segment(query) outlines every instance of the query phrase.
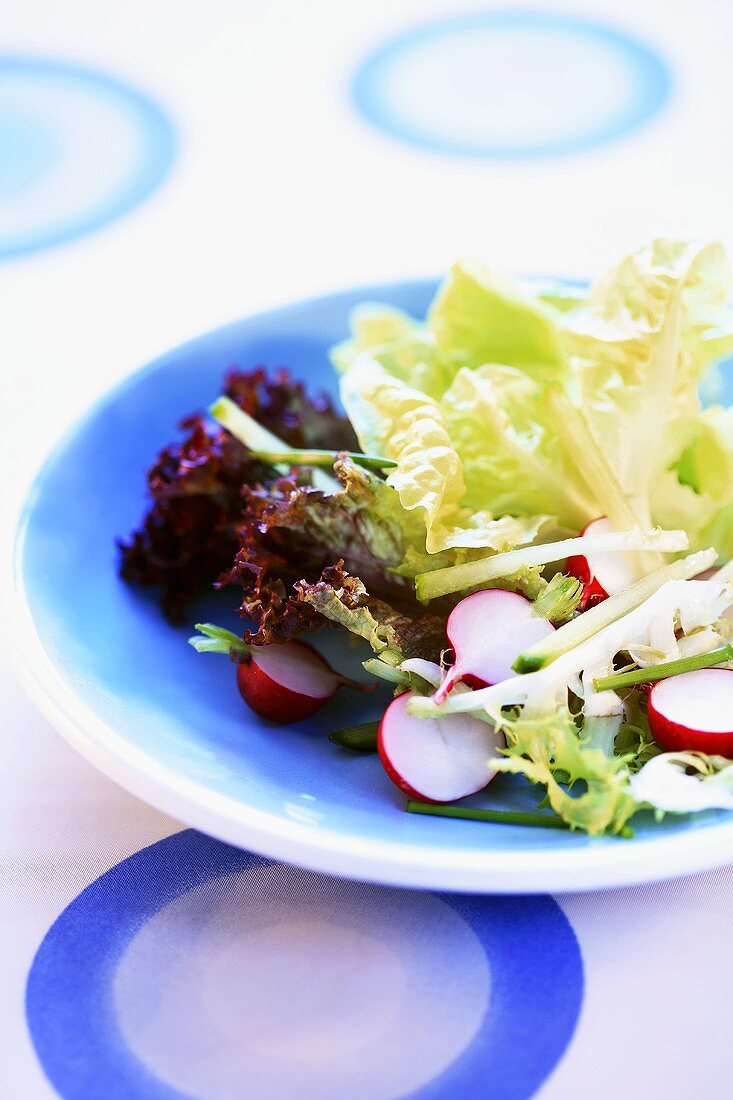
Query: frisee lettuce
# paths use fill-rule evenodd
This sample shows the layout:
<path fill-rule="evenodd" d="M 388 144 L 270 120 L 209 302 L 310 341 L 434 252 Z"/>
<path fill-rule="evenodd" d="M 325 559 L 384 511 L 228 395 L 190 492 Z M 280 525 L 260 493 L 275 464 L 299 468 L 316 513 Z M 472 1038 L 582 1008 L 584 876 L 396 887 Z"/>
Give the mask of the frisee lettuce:
<path fill-rule="evenodd" d="M 533 782 L 544 786 L 552 809 L 572 828 L 581 829 L 594 836 L 605 832 L 620 833 L 636 809 L 635 800 L 629 786 L 629 777 L 625 761 L 596 747 L 583 744 L 576 720 L 567 707 L 561 706 L 540 718 L 519 716 L 501 719 L 500 726 L 506 737 L 505 758 L 491 762 L 497 770 L 521 775 Z"/>

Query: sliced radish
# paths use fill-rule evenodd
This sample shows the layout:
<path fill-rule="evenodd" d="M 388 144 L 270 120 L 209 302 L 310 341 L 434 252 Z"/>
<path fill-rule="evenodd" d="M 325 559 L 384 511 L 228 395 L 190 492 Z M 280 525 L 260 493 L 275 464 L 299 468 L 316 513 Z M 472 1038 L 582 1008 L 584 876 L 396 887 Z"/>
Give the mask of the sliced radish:
<path fill-rule="evenodd" d="M 237 668 L 237 680 L 240 693 L 247 704 L 262 717 L 278 723 L 294 723 L 312 716 L 334 695 L 340 686 L 348 684 L 357 687 L 367 686 L 354 684 L 336 673 L 316 649 L 307 643 L 295 640 L 283 644 L 258 647 L 253 646 Z"/>
<path fill-rule="evenodd" d="M 733 669 L 713 668 L 687 672 L 656 683 L 649 693 L 648 715 L 651 732 L 660 747 L 669 752 L 694 751 L 733 757 Z"/>
<path fill-rule="evenodd" d="M 585 589 L 578 609 L 582 611 L 627 588 L 637 580 L 632 561 L 628 553 L 597 552 L 586 555 L 574 555 L 567 559 L 566 572 L 583 583 Z M 614 529 L 607 517 L 600 517 L 587 525 L 581 533 L 581 537 L 613 533 Z"/>
<path fill-rule="evenodd" d="M 473 687 L 485 687 L 513 677 L 512 664 L 523 650 L 553 632 L 554 628 L 549 622 L 534 614 L 532 603 L 520 594 L 499 589 L 487 589 L 464 598 L 452 611 L 447 621 L 447 637 L 455 656 L 455 661 L 436 693 L 435 702 L 442 702 L 453 687 L 461 680 Z"/>
<path fill-rule="evenodd" d="M 484 788 L 496 774 L 489 762 L 505 744 L 505 738 L 487 723 L 467 715 L 451 716 L 432 719 L 422 719 L 409 714 L 407 708 L 411 693 L 405 693 L 391 702 L 380 723 L 377 746 L 381 762 L 392 781 L 410 797 L 429 802 L 450 802 L 467 796 Z"/>

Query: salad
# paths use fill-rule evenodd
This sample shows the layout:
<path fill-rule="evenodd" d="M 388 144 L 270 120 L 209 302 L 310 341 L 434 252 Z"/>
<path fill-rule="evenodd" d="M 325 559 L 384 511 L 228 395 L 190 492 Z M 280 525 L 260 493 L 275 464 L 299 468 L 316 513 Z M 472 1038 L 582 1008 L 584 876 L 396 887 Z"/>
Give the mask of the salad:
<path fill-rule="evenodd" d="M 310 718 L 339 690 L 362 692 L 382 679 L 395 691 L 380 721 L 333 732 L 332 741 L 356 751 L 377 751 L 387 774 L 408 797 L 411 811 L 627 835 L 636 812 L 687 813 L 733 806 L 733 409 L 710 403 L 720 385 L 716 361 L 733 353 L 730 271 L 721 245 L 661 239 L 624 258 L 586 290 L 514 283 L 476 261 L 458 261 L 440 286 L 425 321 L 371 302 L 354 312 L 349 338 L 331 350 L 346 417 L 325 396 L 314 396 L 285 369 L 231 369 L 211 410 L 182 421 L 182 437 L 161 452 L 147 476 L 151 504 L 139 529 L 121 547 L 121 575 L 129 582 L 157 587 L 167 617 L 184 622 L 190 600 L 210 586 L 231 590 L 246 627 L 241 636 L 210 623 L 197 624 L 194 649 L 231 656 L 241 694 L 252 710 L 276 723 Z M 490 787 L 483 807 L 453 805 L 508 771 L 537 786 L 538 814 L 512 814 L 492 808 Z M 304 637 L 327 626 L 355 635 L 371 648 L 357 683 L 333 668 Z"/>

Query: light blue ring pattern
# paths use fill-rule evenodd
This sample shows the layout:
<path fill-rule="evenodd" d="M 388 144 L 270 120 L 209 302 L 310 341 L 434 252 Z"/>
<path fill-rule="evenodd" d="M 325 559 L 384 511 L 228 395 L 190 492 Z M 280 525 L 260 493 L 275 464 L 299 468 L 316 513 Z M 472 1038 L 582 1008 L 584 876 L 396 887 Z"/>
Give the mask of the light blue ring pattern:
<path fill-rule="evenodd" d="M 64 244 L 93 232 L 122 216 L 149 196 L 167 176 L 174 161 L 178 146 L 177 134 L 170 119 L 157 103 L 140 90 L 107 73 L 88 66 L 56 59 L 0 53 L 0 87 L 4 75 L 29 77 L 40 82 L 60 82 L 82 88 L 93 97 L 103 95 L 123 104 L 135 126 L 140 140 L 140 153 L 127 178 L 105 198 L 71 217 L 61 217 L 56 224 L 47 224 L 17 241 L 0 241 L 0 260 L 11 259 Z"/>
<path fill-rule="evenodd" d="M 361 64 L 351 80 L 350 99 L 357 112 L 369 123 L 396 139 L 431 152 L 463 157 L 502 160 L 522 160 L 565 155 L 585 151 L 622 138 L 653 118 L 669 100 L 674 83 L 673 75 L 668 63 L 646 43 L 616 27 L 574 15 L 538 10 L 505 9 L 451 17 L 411 29 L 378 47 Z M 636 82 L 638 93 L 625 110 L 600 128 L 564 138 L 508 146 L 495 142 L 469 142 L 438 136 L 403 119 L 384 94 L 384 76 L 408 52 L 457 32 L 512 29 L 555 33 L 560 32 L 606 46 L 625 61 Z"/>
<path fill-rule="evenodd" d="M 131 940 L 156 912 L 194 887 L 229 873 L 268 865 L 271 861 L 230 847 L 193 830 L 185 830 L 133 854 L 92 883 L 66 909 L 48 931 L 34 959 L 27 983 L 26 1010 L 31 1036 L 44 1071 L 64 1100 L 186 1100 L 182 1093 L 155 1077 L 126 1045 L 115 1016 L 112 987 L 117 966 Z M 582 1003 L 584 984 L 582 957 L 571 925 L 554 899 L 545 896 L 501 897 L 442 894 L 441 899 L 457 911 L 477 935 L 489 958 L 492 978 L 492 997 L 482 1026 L 473 1041 L 443 1073 L 410 1095 L 410 1100 L 439 1100 L 483 1095 L 488 1080 L 493 1100 L 528 1100 L 560 1059 L 572 1037 Z"/>

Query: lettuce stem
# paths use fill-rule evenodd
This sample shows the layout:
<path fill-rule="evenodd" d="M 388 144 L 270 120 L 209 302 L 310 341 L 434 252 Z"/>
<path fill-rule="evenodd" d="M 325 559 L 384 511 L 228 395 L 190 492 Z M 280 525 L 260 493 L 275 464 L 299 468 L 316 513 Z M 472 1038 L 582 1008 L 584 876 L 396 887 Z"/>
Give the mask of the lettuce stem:
<path fill-rule="evenodd" d="M 245 446 L 249 449 L 256 450 L 282 451 L 287 450 L 287 445 L 279 438 L 261 425 L 228 397 L 220 396 L 209 408 L 210 415 Z"/>
<path fill-rule="evenodd" d="M 379 678 L 391 683 L 401 686 L 409 687 L 411 682 L 411 677 L 409 673 L 401 671 L 399 668 L 389 664 L 377 657 L 368 659 L 363 662 L 363 667 L 366 671 Z"/>

